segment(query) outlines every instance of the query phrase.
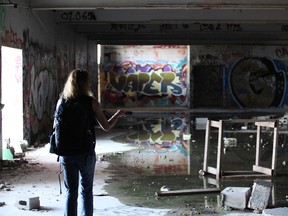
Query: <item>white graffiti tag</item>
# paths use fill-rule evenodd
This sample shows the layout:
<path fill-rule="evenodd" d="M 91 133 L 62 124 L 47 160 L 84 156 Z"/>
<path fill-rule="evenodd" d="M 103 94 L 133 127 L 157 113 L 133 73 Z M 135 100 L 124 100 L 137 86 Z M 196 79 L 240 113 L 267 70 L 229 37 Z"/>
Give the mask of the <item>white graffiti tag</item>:
<path fill-rule="evenodd" d="M 53 100 L 54 92 L 54 86 L 53 79 L 51 73 L 48 72 L 47 69 L 43 70 L 36 74 L 34 66 L 33 65 L 31 72 L 31 92 L 33 103 L 35 110 L 37 116 L 39 120 L 41 120 L 44 112 L 50 112 L 51 104 Z"/>

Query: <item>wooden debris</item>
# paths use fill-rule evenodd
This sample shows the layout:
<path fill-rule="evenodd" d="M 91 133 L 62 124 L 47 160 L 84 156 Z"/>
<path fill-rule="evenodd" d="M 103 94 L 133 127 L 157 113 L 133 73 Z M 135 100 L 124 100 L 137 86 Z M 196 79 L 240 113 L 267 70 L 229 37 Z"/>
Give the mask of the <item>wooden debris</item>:
<path fill-rule="evenodd" d="M 209 188 L 205 189 L 192 189 L 178 190 L 162 191 L 156 192 L 156 195 L 159 196 L 170 196 L 187 195 L 201 194 L 206 193 L 220 193 L 220 189 L 216 188 Z"/>

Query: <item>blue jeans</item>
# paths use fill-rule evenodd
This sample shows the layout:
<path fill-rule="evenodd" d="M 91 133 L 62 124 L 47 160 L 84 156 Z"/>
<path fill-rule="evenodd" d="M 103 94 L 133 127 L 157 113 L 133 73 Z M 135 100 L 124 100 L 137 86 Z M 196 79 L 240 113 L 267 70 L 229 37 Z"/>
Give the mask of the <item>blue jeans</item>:
<path fill-rule="evenodd" d="M 61 163 L 63 168 L 64 178 L 64 182 L 66 190 L 66 203 L 64 216 L 77 216 L 77 205 L 79 181 L 79 175 L 80 173 L 81 195 L 81 216 L 93 216 L 93 185 L 94 173 L 96 161 L 96 155 L 94 151 L 93 152 L 85 155 L 77 156 L 61 157 Z"/>

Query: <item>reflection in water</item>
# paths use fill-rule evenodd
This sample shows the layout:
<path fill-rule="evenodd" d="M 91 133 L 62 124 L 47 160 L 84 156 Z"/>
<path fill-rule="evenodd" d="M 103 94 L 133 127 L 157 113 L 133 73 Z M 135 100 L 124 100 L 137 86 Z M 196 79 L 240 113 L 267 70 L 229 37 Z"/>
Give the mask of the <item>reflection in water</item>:
<path fill-rule="evenodd" d="M 180 117 L 168 117 L 164 118 L 155 118 L 147 119 L 144 124 L 135 125 L 132 131 L 126 138 L 129 144 L 139 146 L 138 150 L 125 153 L 125 157 L 122 157 L 122 162 L 128 165 L 135 166 L 143 172 L 159 175 L 164 174 L 189 174 L 190 158 L 189 133 L 189 129 L 187 121 L 190 118 Z"/>
<path fill-rule="evenodd" d="M 205 138 L 205 125 L 207 118 L 195 118 L 189 115 L 164 115 L 159 116 L 131 117 L 135 123 L 124 128 L 125 132 L 125 142 L 134 147 L 131 151 L 125 152 L 116 156 L 116 162 L 120 175 L 115 187 L 110 193 L 121 190 L 116 196 L 125 200 L 126 203 L 140 204 L 145 206 L 172 207 L 176 207 L 205 202 L 205 207 L 207 204 L 207 199 L 209 204 L 219 207 L 219 196 L 214 194 L 173 197 L 166 198 L 164 197 L 158 198 L 155 202 L 155 192 L 160 190 L 161 187 L 166 186 L 176 190 L 218 187 L 222 190 L 226 187 L 251 187 L 255 178 L 244 178 L 224 179 L 216 180 L 214 175 L 199 178 L 199 171 L 203 166 L 203 158 Z M 223 126 L 223 136 L 226 140 L 226 148 L 221 161 L 222 169 L 226 171 L 232 171 L 251 170 L 255 160 L 256 128 L 254 123 L 245 124 L 243 123 L 225 123 Z M 288 153 L 287 122 L 280 122 L 278 144 L 277 176 L 270 179 L 274 185 L 273 192 L 270 203 L 271 206 L 288 206 L 288 201 L 286 198 L 288 191 L 287 180 L 288 168 L 286 164 Z M 261 151 L 260 166 L 271 167 L 271 155 L 273 139 L 273 130 L 267 128 L 263 128 L 261 140 Z M 211 130 L 211 147 L 209 150 L 209 164 L 216 164 L 216 159 L 218 136 L 218 130 Z M 113 182 L 108 186 L 113 188 Z M 225 141 L 223 138 L 223 147 Z"/>

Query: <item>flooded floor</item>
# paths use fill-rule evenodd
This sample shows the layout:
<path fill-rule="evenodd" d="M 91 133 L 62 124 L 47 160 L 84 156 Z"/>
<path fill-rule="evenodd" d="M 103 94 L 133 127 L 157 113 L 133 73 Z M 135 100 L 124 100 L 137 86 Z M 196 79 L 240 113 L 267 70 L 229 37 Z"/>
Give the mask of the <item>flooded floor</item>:
<path fill-rule="evenodd" d="M 184 114 L 171 115 L 167 114 L 164 118 L 153 115 L 131 117 L 119 124 L 118 129 L 122 131 L 121 135 L 112 137 L 114 141 L 127 144 L 134 148 L 123 152 L 116 152 L 98 156 L 100 160 L 105 159 L 111 163 L 109 169 L 114 174 L 111 179 L 107 180 L 108 184 L 105 189 L 110 195 L 118 198 L 127 205 L 158 208 L 178 209 L 188 209 L 196 212 L 200 210 L 202 214 L 215 214 L 221 212 L 221 202 L 220 193 L 213 193 L 170 196 L 158 196 L 154 193 L 161 191 L 185 190 L 209 188 L 218 188 L 222 190 L 228 187 L 251 187 L 256 179 L 264 179 L 272 182 L 273 186 L 270 197 L 268 207 L 288 207 L 288 168 L 286 164 L 288 156 L 287 122 L 279 121 L 277 142 L 277 151 L 276 176 L 272 177 L 268 176 L 260 177 L 241 174 L 234 178 L 229 177 L 217 179 L 214 174 L 199 175 L 199 171 L 203 169 L 204 152 L 207 118 L 197 118 Z M 223 122 L 221 158 L 221 171 L 247 171 L 251 172 L 255 164 L 257 129 L 254 122 L 244 122 L 239 123 L 228 120 Z M 259 156 L 259 166 L 272 168 L 272 158 L 274 134 L 275 130 L 264 126 L 261 130 Z M 209 138 L 210 142 L 207 160 L 208 165 L 216 168 L 219 132 L 218 128 L 211 128 Z M 101 134 L 98 139 L 101 143 Z"/>

